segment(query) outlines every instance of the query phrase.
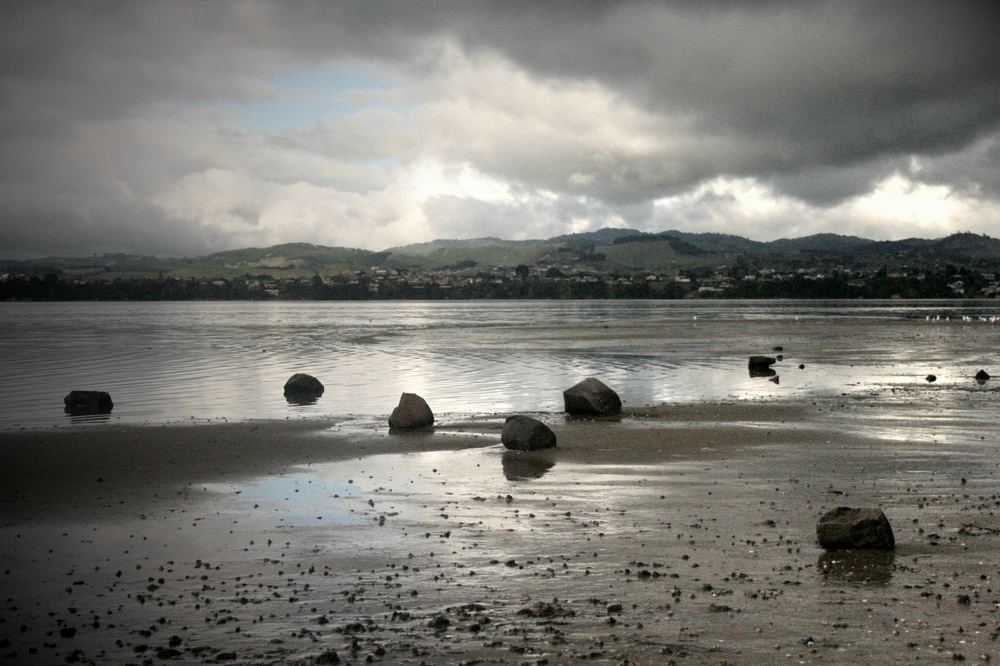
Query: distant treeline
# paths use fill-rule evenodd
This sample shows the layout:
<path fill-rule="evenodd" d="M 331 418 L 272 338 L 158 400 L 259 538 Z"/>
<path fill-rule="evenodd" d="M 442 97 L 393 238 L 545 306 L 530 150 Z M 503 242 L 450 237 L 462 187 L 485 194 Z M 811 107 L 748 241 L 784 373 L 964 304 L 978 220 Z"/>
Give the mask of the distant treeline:
<path fill-rule="evenodd" d="M 689 272 L 685 281 L 644 279 L 640 276 L 559 277 L 522 275 L 511 278 L 486 277 L 469 284 L 441 284 L 423 281 L 382 281 L 366 278 L 329 284 L 318 278 L 281 282 L 270 289 L 241 279 L 215 281 L 141 278 L 86 282 L 68 282 L 55 275 L 10 278 L 0 283 L 0 300 L 74 301 L 239 300 L 428 300 L 521 299 L 648 299 L 720 298 L 735 299 L 856 299 L 981 297 L 989 282 L 979 273 L 949 266 L 946 270 L 922 273 L 922 277 L 889 275 L 883 270 L 864 278 L 853 275 L 830 275 L 821 277 L 801 275 L 768 279 L 745 280 L 735 275 L 722 286 L 711 275 Z M 961 291 L 955 290 L 956 281 L 961 281 Z"/>
<path fill-rule="evenodd" d="M 368 280 L 339 284 L 326 284 L 319 280 L 280 283 L 278 293 L 258 287 L 251 287 L 241 280 L 226 281 L 222 284 L 192 280 L 120 279 L 109 281 L 74 283 L 62 281 L 53 275 L 43 277 L 19 278 L 0 282 L 0 300 L 74 301 L 89 300 L 103 301 L 210 300 L 418 300 L 539 299 L 658 298 L 685 298 L 690 291 L 687 285 L 668 283 L 654 293 L 647 283 L 609 285 L 605 281 L 581 282 L 544 278 L 485 281 L 474 284 L 449 285 L 432 283 L 376 282 Z"/>

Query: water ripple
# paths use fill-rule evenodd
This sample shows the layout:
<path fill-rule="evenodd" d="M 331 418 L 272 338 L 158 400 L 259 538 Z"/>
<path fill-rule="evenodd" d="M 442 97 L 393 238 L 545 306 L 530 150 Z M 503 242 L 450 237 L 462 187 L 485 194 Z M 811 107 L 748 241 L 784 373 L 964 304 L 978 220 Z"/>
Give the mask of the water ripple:
<path fill-rule="evenodd" d="M 6 380 L 0 390 L 0 428 L 65 423 L 61 398 L 71 389 L 107 390 L 115 399 L 113 422 L 156 422 L 192 418 L 282 418 L 293 415 L 366 415 L 382 419 L 404 390 L 422 393 L 437 412 L 470 413 L 559 410 L 562 389 L 589 375 L 597 375 L 617 389 L 627 404 L 865 391 L 877 387 L 923 387 L 928 373 L 940 376 L 935 391 L 971 390 L 967 378 L 993 360 L 988 352 L 1000 346 L 1000 327 L 975 322 L 1000 315 L 996 303 L 952 302 L 875 303 L 801 302 L 557 302 L 329 303 L 0 303 L 0 367 Z M 281 393 L 285 378 L 296 372 L 314 373 L 327 387 L 315 405 L 290 405 Z M 781 385 L 748 376 L 745 358 L 783 344 L 786 358 L 775 366 Z M 942 314 L 955 320 L 928 319 Z"/>

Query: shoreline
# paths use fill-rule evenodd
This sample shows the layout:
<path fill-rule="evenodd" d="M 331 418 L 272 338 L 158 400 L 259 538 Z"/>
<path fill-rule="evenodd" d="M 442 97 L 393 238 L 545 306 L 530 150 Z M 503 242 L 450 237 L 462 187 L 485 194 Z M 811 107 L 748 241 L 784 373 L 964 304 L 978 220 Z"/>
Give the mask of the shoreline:
<path fill-rule="evenodd" d="M 389 434 L 387 424 L 368 419 L 299 419 L 145 425 L 93 424 L 57 428 L 0 432 L 0 453 L 4 458 L 3 482 L 0 486 L 0 526 L 30 515 L 36 520 L 46 514 L 80 510 L 95 491 L 126 493 L 129 505 L 142 495 L 157 495 L 191 485 L 245 479 L 283 473 L 298 466 L 376 455 L 455 451 L 469 448 L 498 446 L 505 413 L 440 422 L 431 430 Z M 729 402 L 625 408 L 620 419 L 580 419 L 553 412 L 525 413 L 545 421 L 558 435 L 560 446 L 551 451 L 536 452 L 534 456 L 587 464 L 662 462 L 684 457 L 715 456 L 713 445 L 725 446 L 734 432 L 741 432 L 741 446 L 796 440 L 801 434 L 762 431 L 751 423 L 771 423 L 782 426 L 805 415 L 808 406 L 795 402 Z M 629 433 L 628 447 L 614 440 L 621 429 Z M 26 508 L 34 506 L 32 514 L 24 514 Z"/>
<path fill-rule="evenodd" d="M 166 426 L 109 426 L 1 433 L 0 578 L 6 603 L 0 611 L 0 662 L 309 664 L 338 663 L 775 663 L 984 663 L 998 648 L 995 551 L 1000 542 L 1000 522 L 993 513 L 996 425 L 981 422 L 973 433 L 902 417 L 891 405 L 832 400 L 631 407 L 621 420 L 575 420 L 560 414 L 534 414 L 554 428 L 559 447 L 534 453 L 508 452 L 499 445 L 502 414 L 441 424 L 433 433 L 388 434 L 386 425 L 372 421 L 279 421 Z M 815 521 L 837 505 L 883 506 L 896 533 L 896 552 L 869 556 L 821 552 L 815 541 Z M 866 415 L 865 408 L 906 434 L 938 428 L 937 440 L 862 434 L 864 426 L 840 427 Z"/>

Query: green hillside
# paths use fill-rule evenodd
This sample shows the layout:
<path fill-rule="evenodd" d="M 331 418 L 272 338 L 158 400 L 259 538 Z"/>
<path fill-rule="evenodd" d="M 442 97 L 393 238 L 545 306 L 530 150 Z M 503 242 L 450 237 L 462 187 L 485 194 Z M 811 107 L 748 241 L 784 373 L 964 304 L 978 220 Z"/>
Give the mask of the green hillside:
<path fill-rule="evenodd" d="M 833 234 L 820 234 L 799 238 L 762 242 L 726 234 L 669 231 L 652 234 L 629 229 L 607 229 L 594 232 L 565 235 L 539 241 L 508 241 L 491 238 L 434 241 L 377 252 L 361 249 L 290 243 L 261 248 L 246 248 L 187 258 L 164 258 L 119 254 L 94 255 L 87 257 L 53 257 L 23 261 L 0 261 L 0 269 L 42 274 L 53 271 L 73 280 L 90 280 L 132 277 L 225 278 L 247 275 L 270 275 L 276 277 L 303 277 L 382 269 L 432 270 L 513 268 L 521 264 L 539 269 L 556 268 L 586 271 L 613 271 L 671 273 L 686 269 L 716 269 L 735 266 L 782 269 L 817 267 L 877 267 L 940 268 L 952 265 L 1000 272 L 1000 240 L 982 235 L 962 233 L 934 240 L 912 238 L 898 241 L 875 241 Z"/>
<path fill-rule="evenodd" d="M 348 248 L 319 246 L 306 243 L 289 243 L 263 248 L 249 248 L 215 253 L 194 261 L 199 264 L 246 270 L 286 270 L 290 269 L 327 270 L 349 270 L 377 266 L 384 262 L 389 253 Z"/>
<path fill-rule="evenodd" d="M 534 264 L 544 258 L 555 248 L 551 245 L 522 243 L 514 244 L 505 243 L 473 247 L 446 247 L 435 250 L 424 258 L 426 268 L 445 268 L 461 264 L 487 267 L 515 266 L 521 264 Z"/>

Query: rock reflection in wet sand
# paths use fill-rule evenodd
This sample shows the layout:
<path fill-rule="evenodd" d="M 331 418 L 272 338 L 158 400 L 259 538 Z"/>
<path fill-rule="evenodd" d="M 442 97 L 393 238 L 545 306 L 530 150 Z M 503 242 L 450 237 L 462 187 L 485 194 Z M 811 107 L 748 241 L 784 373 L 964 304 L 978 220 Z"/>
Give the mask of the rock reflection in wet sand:
<path fill-rule="evenodd" d="M 879 586 L 889 585 L 895 565 L 895 555 L 893 551 L 858 550 L 826 551 L 818 558 L 817 569 L 827 582 L 846 583 Z"/>
<path fill-rule="evenodd" d="M 537 479 L 541 478 L 554 466 L 554 462 L 543 457 L 537 455 L 515 451 L 505 451 L 502 456 L 502 465 L 504 476 L 510 481 Z"/>
<path fill-rule="evenodd" d="M 306 393 L 286 393 L 284 397 L 289 405 L 296 406 L 307 406 L 316 404 L 319 398 L 319 395 Z"/>

